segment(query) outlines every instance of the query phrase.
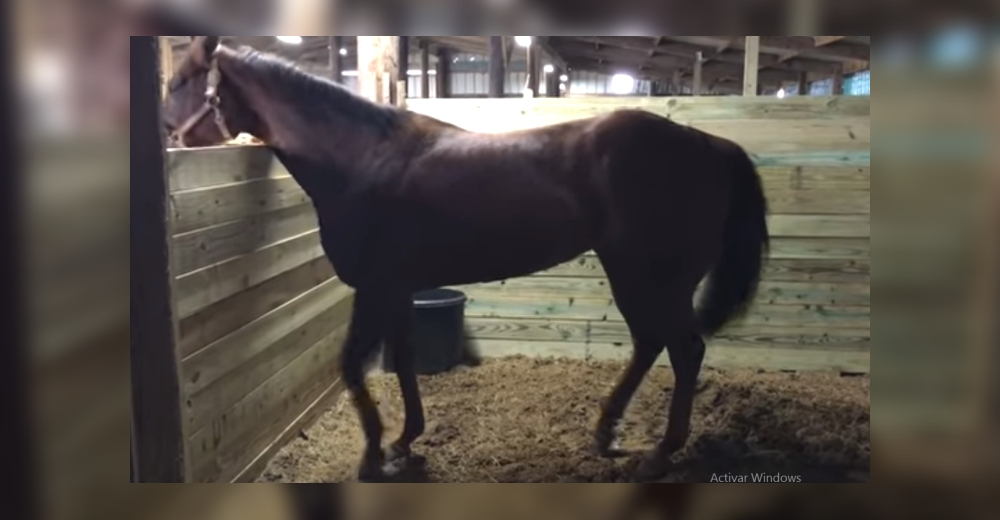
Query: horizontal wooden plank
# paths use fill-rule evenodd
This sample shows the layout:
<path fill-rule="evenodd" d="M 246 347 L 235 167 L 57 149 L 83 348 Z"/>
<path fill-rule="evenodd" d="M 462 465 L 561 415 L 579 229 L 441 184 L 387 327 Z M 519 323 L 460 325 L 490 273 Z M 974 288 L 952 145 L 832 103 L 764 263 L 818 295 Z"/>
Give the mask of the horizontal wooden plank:
<path fill-rule="evenodd" d="M 239 256 L 197 271 L 178 277 L 175 284 L 175 298 L 177 302 L 177 313 L 181 319 L 193 314 L 206 307 L 314 260 L 325 256 L 321 244 L 319 232 L 315 230 L 270 245 L 245 255 Z"/>
<path fill-rule="evenodd" d="M 257 356 L 225 373 L 222 377 L 200 391 L 187 396 L 184 409 L 184 418 L 187 431 L 195 431 L 207 425 L 241 400 L 307 350 L 325 338 L 330 345 L 344 340 L 343 334 L 329 334 L 334 330 L 346 332 L 342 325 L 349 323 L 354 299 L 347 297 L 323 312 L 295 331 L 278 340 Z"/>
<path fill-rule="evenodd" d="M 235 370 L 273 346 L 287 336 L 293 334 L 314 318 L 332 307 L 338 302 L 352 294 L 353 290 L 334 277 L 313 289 L 192 355 L 182 361 L 183 387 L 184 395 L 193 395 L 207 387 L 229 372 Z"/>
<path fill-rule="evenodd" d="M 870 256 L 870 238 L 834 238 L 812 237 L 771 237 L 771 246 L 769 258 L 787 260 L 806 260 L 810 259 L 823 260 L 868 260 Z M 581 257 L 590 258 L 596 258 L 596 253 L 588 251 Z"/>
<path fill-rule="evenodd" d="M 181 275 L 239 256 L 248 254 L 264 247 L 318 228 L 318 221 L 313 207 L 310 203 L 296 206 L 238 221 L 176 235 L 173 239 L 174 271 Z"/>
<path fill-rule="evenodd" d="M 326 339 L 306 351 L 208 425 L 190 434 L 189 443 L 195 482 L 228 481 L 237 475 L 293 421 L 328 388 L 338 377 L 336 360 L 340 350 L 339 346 Z M 344 334 L 339 330 L 330 334 Z"/>
<path fill-rule="evenodd" d="M 336 403 L 346 388 L 342 379 L 338 379 L 320 394 L 312 403 L 308 404 L 305 410 L 285 427 L 283 431 L 260 451 L 243 470 L 231 479 L 231 483 L 253 483 L 263 474 L 270 462 L 278 453 L 283 448 L 303 431 L 307 430 Z M 253 451 L 248 450 L 248 454 L 252 455 Z"/>
<path fill-rule="evenodd" d="M 288 302 L 334 276 L 332 267 L 326 258 L 321 257 L 264 282 L 245 291 L 237 293 L 181 320 L 179 324 L 178 351 L 181 358 L 186 358 L 204 347 Z"/>
<path fill-rule="evenodd" d="M 550 269 L 537 273 L 538 276 L 557 277 L 584 278 L 606 278 L 606 274 L 599 259 L 591 252 L 572 261 L 564 263 Z"/>
<path fill-rule="evenodd" d="M 624 322 L 584 321 L 535 319 L 478 318 L 473 317 L 466 320 L 466 329 L 476 340 L 487 339 L 522 341 L 606 343 L 628 345 L 632 343 L 630 331 Z M 842 348 L 858 350 L 868 350 L 870 343 L 870 332 L 869 328 L 857 329 L 830 329 L 822 326 L 802 327 L 778 327 L 767 325 L 745 325 L 730 327 L 711 340 L 712 344 L 759 347 L 772 345 L 778 348 Z"/>
<path fill-rule="evenodd" d="M 838 251 L 835 247 L 814 253 L 811 258 L 794 258 L 794 252 L 776 243 L 779 248 L 775 250 L 765 264 L 762 275 L 762 280 L 775 281 L 870 283 L 870 262 L 866 259 L 867 255 L 859 252 L 850 256 L 860 259 L 825 259 L 826 251 Z M 584 255 L 579 258 L 533 275 L 542 277 L 593 278 L 607 278 L 599 259 L 593 255 Z"/>
<path fill-rule="evenodd" d="M 707 348 L 704 363 L 705 367 L 725 369 L 743 369 L 750 368 L 774 371 L 812 371 L 862 374 L 870 372 L 870 352 L 840 349 L 826 350 L 807 350 L 799 349 L 735 347 L 717 345 Z M 588 346 L 588 358 L 593 359 L 626 360 L 630 359 L 632 348 L 613 345 L 592 344 Z M 670 366 L 669 356 L 664 352 L 659 357 L 656 364 L 662 366 Z"/>
<path fill-rule="evenodd" d="M 801 238 L 778 237 L 771 239 L 769 258 L 785 260 L 856 260 L 870 261 L 870 238 L 819 238 L 815 237 Z"/>
<path fill-rule="evenodd" d="M 763 268 L 762 279 L 766 281 L 785 282 L 818 282 L 860 284 L 870 284 L 870 264 L 868 260 L 837 260 L 815 259 L 781 259 L 769 258 Z"/>
<path fill-rule="evenodd" d="M 470 337 L 477 339 L 497 339 L 527 341 L 556 341 L 585 342 L 589 340 L 591 322 L 583 320 L 579 321 L 544 319 L 520 319 L 469 317 L 465 320 L 466 330 Z M 627 328 L 623 322 L 618 324 L 627 334 Z"/>
<path fill-rule="evenodd" d="M 716 136 L 732 140 L 751 153 L 763 154 L 829 151 L 846 152 L 861 152 L 870 151 L 870 120 L 866 118 L 839 118 L 835 120 L 802 120 L 778 121 L 756 120 L 696 121 L 678 121 L 684 124 Z"/>
<path fill-rule="evenodd" d="M 768 220 L 769 231 L 772 237 L 820 237 L 843 238 L 870 238 L 870 215 L 769 215 Z"/>
<path fill-rule="evenodd" d="M 808 167 L 812 166 L 829 167 L 870 167 L 870 149 L 866 150 L 844 151 L 831 151 L 827 150 L 817 151 L 771 152 L 751 152 L 751 157 L 754 163 L 758 168 L 773 167 Z"/>
<path fill-rule="evenodd" d="M 870 352 L 840 349 L 827 350 L 821 349 L 814 350 L 774 348 L 737 347 L 714 345 L 706 350 L 705 367 L 737 369 L 753 368 L 777 371 L 830 371 L 850 373 L 870 373 Z M 480 340 L 475 342 L 475 347 L 483 357 L 494 358 L 513 356 L 626 361 L 630 359 L 633 349 L 629 345 L 601 344 L 590 344 L 575 342 L 526 342 L 518 340 Z M 670 366 L 668 354 L 664 351 L 657 359 L 657 365 Z"/>
<path fill-rule="evenodd" d="M 591 117 L 626 108 L 646 110 L 662 116 L 683 120 L 712 120 L 745 119 L 768 120 L 835 119 L 847 117 L 870 117 L 870 99 L 858 97 L 823 97 L 805 96 L 781 99 L 766 97 L 712 97 L 625 97 L 603 98 L 597 97 L 545 99 L 415 99 L 407 101 L 407 109 L 457 124 L 457 121 L 477 121 L 515 120 L 506 124 L 513 125 L 518 120 L 524 120 L 520 127 Z"/>
<path fill-rule="evenodd" d="M 173 229 L 175 233 L 182 233 L 202 228 L 239 220 L 290 207 L 311 203 L 311 200 L 292 177 L 262 179 L 220 186 L 177 192 L 171 195 L 173 216 Z"/>
<path fill-rule="evenodd" d="M 769 210 L 773 214 L 847 215 L 870 214 L 870 191 L 808 190 L 782 189 L 784 190 L 770 190 L 766 192 Z"/>
<path fill-rule="evenodd" d="M 609 283 L 606 279 L 594 278 L 569 278 L 530 276 L 498 282 L 462 286 L 459 288 L 471 298 L 486 298 L 496 295 L 504 297 L 523 298 L 535 297 L 542 301 L 548 301 L 571 304 L 573 299 L 581 298 L 600 299 L 612 299 L 612 294 Z M 757 302 L 772 304 L 795 304 L 808 303 L 826 305 L 870 305 L 870 286 L 866 284 L 846 284 L 803 282 L 776 282 L 764 281 L 760 285 Z"/>
<path fill-rule="evenodd" d="M 570 304 L 568 300 L 558 301 L 544 301 L 537 298 L 524 297 L 520 298 L 494 294 L 488 296 L 469 298 L 465 313 L 469 318 L 545 318 L 566 320 L 623 321 L 621 314 L 610 299 L 577 298 Z M 791 305 L 764 305 L 758 304 L 751 307 L 746 317 L 736 325 L 769 325 L 798 327 L 807 326 L 860 329 L 870 327 L 870 307 L 863 306 Z"/>
<path fill-rule="evenodd" d="M 870 174 L 870 167 L 830 166 L 768 166 L 757 168 L 768 194 L 773 190 L 787 190 L 827 191 L 831 190 L 844 191 L 869 191 L 871 179 Z"/>
<path fill-rule="evenodd" d="M 870 346 L 870 328 L 830 328 L 820 325 L 777 326 L 766 324 L 751 324 L 731 325 L 709 340 L 710 344 L 737 347 L 764 347 L 810 349 L 837 349 L 868 350 Z M 632 344 L 631 334 L 625 322 L 589 322 L 588 342 L 618 344 L 627 346 Z M 517 339 L 516 338 L 499 338 L 495 339 Z"/>
<path fill-rule="evenodd" d="M 167 155 L 167 170 L 171 192 L 216 186 L 262 179 L 286 177 L 290 175 L 268 148 L 260 146 L 220 146 L 207 148 L 170 150 Z"/>

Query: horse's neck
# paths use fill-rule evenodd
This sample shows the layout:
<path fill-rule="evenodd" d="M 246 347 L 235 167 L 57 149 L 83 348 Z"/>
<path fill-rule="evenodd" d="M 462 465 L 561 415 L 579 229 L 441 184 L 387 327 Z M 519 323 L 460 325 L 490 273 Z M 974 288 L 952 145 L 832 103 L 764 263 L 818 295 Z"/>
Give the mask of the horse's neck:
<path fill-rule="evenodd" d="M 347 193 L 351 185 L 351 175 L 347 172 L 339 171 L 335 168 L 306 156 L 290 153 L 279 148 L 271 147 L 276 157 L 317 206 L 334 201 Z"/>
<path fill-rule="evenodd" d="M 245 96 L 263 126 L 260 130 L 261 136 L 289 172 L 317 204 L 337 198 L 363 182 L 372 152 L 380 143 L 377 131 L 361 128 L 344 117 L 336 115 L 336 110 L 331 110 L 328 118 L 300 112 L 311 108 L 298 104 L 295 100 L 285 99 L 288 95 L 268 83 L 282 78 L 262 79 L 253 75 L 250 69 L 240 71 L 240 79 L 246 91 Z"/>

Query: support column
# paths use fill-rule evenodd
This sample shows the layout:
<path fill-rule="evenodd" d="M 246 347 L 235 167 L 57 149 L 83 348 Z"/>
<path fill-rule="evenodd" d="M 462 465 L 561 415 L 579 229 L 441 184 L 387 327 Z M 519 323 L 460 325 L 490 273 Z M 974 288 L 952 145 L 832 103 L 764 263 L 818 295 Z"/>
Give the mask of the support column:
<path fill-rule="evenodd" d="M 843 95 L 843 78 L 844 80 L 843 66 L 838 64 L 836 71 L 833 76 L 832 95 L 836 96 Z"/>
<path fill-rule="evenodd" d="M 559 79 L 563 69 L 554 66 L 554 71 L 546 76 L 546 97 L 551 98 L 558 98 L 561 94 L 559 87 L 560 83 Z"/>
<path fill-rule="evenodd" d="M 758 80 L 759 58 L 760 36 L 747 36 L 745 46 L 744 74 L 743 93 L 744 96 L 758 96 Z"/>
<path fill-rule="evenodd" d="M 428 100 L 430 97 L 430 76 L 429 72 L 430 68 L 430 51 L 429 44 L 425 41 L 420 41 L 421 61 L 421 97 Z"/>
<path fill-rule="evenodd" d="M 337 83 L 343 83 L 343 61 L 341 53 L 341 49 L 343 48 L 343 38 L 339 36 L 331 36 L 329 39 L 329 60 L 332 80 Z"/>
<path fill-rule="evenodd" d="M 405 105 L 405 100 L 409 97 L 408 93 L 409 51 L 409 37 L 405 36 L 398 37 L 396 57 L 397 56 L 396 88 L 395 93 L 394 104 L 401 107 Z"/>
<path fill-rule="evenodd" d="M 538 97 L 539 84 L 540 58 L 537 45 L 533 42 L 527 49 L 527 54 L 528 58 L 527 63 L 528 79 L 528 83 L 527 87 L 531 92 L 532 97 Z"/>
<path fill-rule="evenodd" d="M 361 95 L 377 103 L 388 104 L 393 102 L 393 92 L 396 88 L 394 83 L 398 70 L 398 36 L 358 36 L 358 57 L 359 91 Z"/>
<path fill-rule="evenodd" d="M 130 356 L 133 423 L 135 442 L 134 452 L 138 469 L 137 481 L 145 483 L 183 483 L 186 479 L 186 468 L 179 365 L 175 344 L 177 329 L 172 290 L 170 217 L 168 184 L 165 169 L 165 151 L 157 87 L 160 83 L 157 37 L 134 36 L 130 38 L 131 102 L 131 136 L 130 157 L 132 210 L 131 215 L 132 270 L 130 280 Z"/>
<path fill-rule="evenodd" d="M 437 98 L 451 98 L 451 50 L 444 48 L 439 48 L 437 54 L 438 61 L 437 66 Z"/>
<path fill-rule="evenodd" d="M 500 98 L 504 96 L 505 75 L 504 52 L 503 36 L 491 36 L 489 43 L 489 97 L 494 98 Z"/>
<path fill-rule="evenodd" d="M 701 96 L 703 76 L 703 65 L 704 61 L 703 54 L 700 50 L 699 52 L 697 52 L 693 69 L 692 92 L 692 96 Z"/>

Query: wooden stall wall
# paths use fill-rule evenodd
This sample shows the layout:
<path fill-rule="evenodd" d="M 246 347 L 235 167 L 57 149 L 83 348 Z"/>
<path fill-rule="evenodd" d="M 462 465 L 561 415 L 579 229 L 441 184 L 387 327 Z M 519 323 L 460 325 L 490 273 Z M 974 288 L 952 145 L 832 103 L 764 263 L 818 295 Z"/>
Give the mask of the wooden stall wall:
<path fill-rule="evenodd" d="M 173 215 L 173 261 L 178 332 L 177 347 L 181 365 L 184 428 L 187 441 L 189 482 L 246 481 L 255 479 L 269 458 L 305 425 L 340 391 L 336 357 L 345 336 L 353 299 L 353 291 L 337 279 L 320 246 L 317 220 L 310 199 L 266 148 L 253 146 L 171 151 L 168 163 Z"/>
<path fill-rule="evenodd" d="M 870 363 L 870 97 L 796 97 L 783 99 L 758 97 L 681 98 L 615 98 L 507 100 L 408 100 L 409 109 L 476 131 L 493 132 L 526 128 L 593 116 L 621 108 L 640 108 L 733 140 L 751 152 L 763 178 L 771 212 L 772 251 L 764 273 L 760 293 L 747 319 L 729 326 L 710 344 L 706 364 L 718 367 L 752 367 L 783 370 L 833 370 L 868 373 Z M 627 358 L 631 351 L 630 335 L 615 305 L 599 260 L 591 253 L 538 275 L 494 283 L 460 287 L 471 297 L 466 311 L 471 334 L 485 356 L 519 354 L 601 358 Z M 669 363 L 664 353 L 659 362 Z"/>

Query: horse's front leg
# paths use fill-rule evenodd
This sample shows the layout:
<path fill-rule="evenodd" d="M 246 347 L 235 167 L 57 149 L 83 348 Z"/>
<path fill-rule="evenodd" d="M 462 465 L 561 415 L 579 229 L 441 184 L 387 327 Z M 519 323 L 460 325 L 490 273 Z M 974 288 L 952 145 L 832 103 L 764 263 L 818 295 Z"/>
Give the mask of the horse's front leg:
<path fill-rule="evenodd" d="M 354 307 L 348 337 L 344 345 L 341 358 L 342 375 L 355 407 L 366 439 L 366 446 L 358 474 L 360 481 L 379 480 L 384 476 L 382 467 L 384 460 L 381 444 L 383 428 L 378 409 L 366 385 L 365 368 L 368 361 L 374 357 L 384 336 L 384 310 L 378 298 L 364 291 L 358 291 L 355 295 Z"/>
<path fill-rule="evenodd" d="M 412 328 L 413 319 L 412 296 L 407 294 L 394 299 L 392 324 L 386 348 L 392 350 L 395 368 L 401 389 L 405 412 L 405 421 L 403 430 L 399 438 L 390 446 L 388 456 L 390 462 L 405 462 L 410 456 L 412 443 L 424 433 L 425 420 L 417 377 L 415 372 L 413 347 L 410 336 Z"/>

